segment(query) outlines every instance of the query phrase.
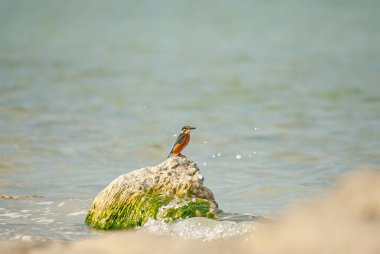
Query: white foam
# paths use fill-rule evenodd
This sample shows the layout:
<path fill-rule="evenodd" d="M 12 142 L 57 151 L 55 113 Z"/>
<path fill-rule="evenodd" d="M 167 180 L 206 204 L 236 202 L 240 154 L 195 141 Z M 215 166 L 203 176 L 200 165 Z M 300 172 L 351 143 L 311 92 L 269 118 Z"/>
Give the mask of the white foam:
<path fill-rule="evenodd" d="M 31 219 L 33 221 L 44 219 L 46 219 L 46 217 L 40 217 Z"/>
<path fill-rule="evenodd" d="M 66 203 L 62 202 L 60 203 L 56 206 L 61 207 Z"/>
<path fill-rule="evenodd" d="M 186 239 L 195 239 L 199 240 L 208 241 L 220 239 L 224 239 L 245 234 L 256 231 L 257 222 L 251 221 L 236 222 L 230 221 L 219 221 L 203 218 L 197 217 L 186 219 L 181 220 L 171 223 L 166 223 L 162 221 L 158 221 L 153 219 L 149 219 L 148 222 L 139 230 L 155 233 L 161 235 L 179 236 Z"/>
<path fill-rule="evenodd" d="M 24 235 L 22 236 L 21 236 L 20 240 L 28 242 L 32 241 L 32 236 L 28 235 Z"/>
<path fill-rule="evenodd" d="M 23 235 L 19 234 L 16 234 L 16 235 L 11 238 L 11 239 L 16 240 L 20 239 Z"/>
<path fill-rule="evenodd" d="M 53 220 L 55 219 L 39 219 L 41 220 L 36 220 L 36 223 L 43 224 L 49 224 L 55 221 Z"/>
<path fill-rule="evenodd" d="M 11 235 L 10 234 L 10 232 L 2 232 L 4 233 L 0 233 L 0 237 L 7 236 Z"/>
<path fill-rule="evenodd" d="M 24 216 L 19 214 L 19 213 L 12 212 L 14 213 L 9 212 L 11 213 L 6 213 L 0 214 L 1 217 L 18 218 Z"/>
<path fill-rule="evenodd" d="M 18 234 L 14 235 L 11 239 L 15 240 L 19 240 L 27 242 L 31 242 L 32 241 L 32 237 L 31 235 L 27 235 Z"/>
<path fill-rule="evenodd" d="M 46 201 L 44 202 L 37 202 L 34 204 L 39 205 L 50 205 L 54 203 L 53 201 Z"/>
<path fill-rule="evenodd" d="M 46 212 L 40 214 L 42 215 L 53 215 L 56 213 L 53 213 L 49 211 L 50 212 Z"/>
<path fill-rule="evenodd" d="M 62 233 L 64 235 L 83 235 L 86 233 L 82 232 L 75 232 L 70 231 Z"/>
<path fill-rule="evenodd" d="M 87 211 L 86 210 L 82 210 L 80 211 L 74 212 L 67 215 L 68 216 L 75 216 L 87 214 Z"/>

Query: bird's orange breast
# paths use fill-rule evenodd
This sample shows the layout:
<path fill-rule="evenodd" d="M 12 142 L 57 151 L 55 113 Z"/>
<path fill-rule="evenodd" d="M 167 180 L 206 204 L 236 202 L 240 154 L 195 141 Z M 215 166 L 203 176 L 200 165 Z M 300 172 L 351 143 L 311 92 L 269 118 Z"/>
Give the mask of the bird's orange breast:
<path fill-rule="evenodd" d="M 188 144 L 190 140 L 190 136 L 189 134 L 185 134 L 184 137 L 183 141 L 180 143 L 175 145 L 173 149 L 172 153 L 177 154 L 179 154 Z"/>

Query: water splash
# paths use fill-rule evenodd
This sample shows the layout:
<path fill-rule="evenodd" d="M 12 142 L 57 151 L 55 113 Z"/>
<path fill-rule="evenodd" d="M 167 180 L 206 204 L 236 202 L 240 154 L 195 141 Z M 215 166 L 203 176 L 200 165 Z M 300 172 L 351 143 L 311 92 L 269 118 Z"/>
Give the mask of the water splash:
<path fill-rule="evenodd" d="M 239 222 L 231 221 L 222 221 L 212 220 L 200 217 L 195 217 L 191 218 L 185 219 L 171 223 L 166 223 L 162 221 L 158 221 L 150 218 L 147 223 L 143 227 L 139 229 L 141 231 L 154 233 L 160 235 L 175 236 L 187 239 L 207 241 L 230 238 L 254 232 L 257 230 L 259 223 L 255 221 L 243 221 Z"/>

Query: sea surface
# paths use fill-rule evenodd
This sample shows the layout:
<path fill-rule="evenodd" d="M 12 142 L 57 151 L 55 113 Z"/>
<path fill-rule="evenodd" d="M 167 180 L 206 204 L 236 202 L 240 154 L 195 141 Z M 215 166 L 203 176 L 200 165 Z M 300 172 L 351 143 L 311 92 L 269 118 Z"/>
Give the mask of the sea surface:
<path fill-rule="evenodd" d="M 108 183 L 121 174 L 143 167 L 160 163 L 165 159 L 183 124 L 197 127 L 184 154 L 197 163 L 205 180 L 204 184 L 213 191 L 221 209 L 226 213 L 219 222 L 196 218 L 165 225 L 153 220 L 140 230 L 205 240 L 222 239 L 258 230 L 255 215 L 273 217 L 295 204 L 324 194 L 340 176 L 356 167 L 380 165 L 380 30 L 379 1 L 157 1 L 0 1 L 0 195 L 27 196 L 38 195 L 30 198 L 0 199 L 0 239 L 19 239 L 27 241 L 73 240 L 105 233 L 91 230 L 83 222 L 93 199 Z"/>

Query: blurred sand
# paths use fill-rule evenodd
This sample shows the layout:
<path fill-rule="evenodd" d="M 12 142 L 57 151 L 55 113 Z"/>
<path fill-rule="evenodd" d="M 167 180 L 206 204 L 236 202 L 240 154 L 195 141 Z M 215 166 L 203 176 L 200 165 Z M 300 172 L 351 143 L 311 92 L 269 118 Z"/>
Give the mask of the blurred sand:
<path fill-rule="evenodd" d="M 254 253 L 343 253 L 347 254 L 352 253 L 380 253 L 380 171 L 375 169 L 371 171 L 359 171 L 353 172 L 343 178 L 327 196 L 318 200 L 312 202 L 285 215 L 279 224 L 265 228 L 258 234 L 253 239 L 249 244 Z"/>
<path fill-rule="evenodd" d="M 174 253 L 261 253 L 316 253 L 320 254 L 327 253 L 341 253 L 348 254 L 355 253 L 376 254 L 380 253 L 380 169 L 368 169 L 353 171 L 342 179 L 325 197 L 311 202 L 286 213 L 276 223 L 263 225 L 257 233 L 234 239 L 205 242 L 186 240 L 175 238 L 153 235 L 141 232 L 121 232 L 105 237 L 66 243 L 28 244 L 15 241 L 0 242 L 0 253 L 5 254 L 30 253 L 34 254 L 49 253 L 159 253 L 169 254 Z"/>

